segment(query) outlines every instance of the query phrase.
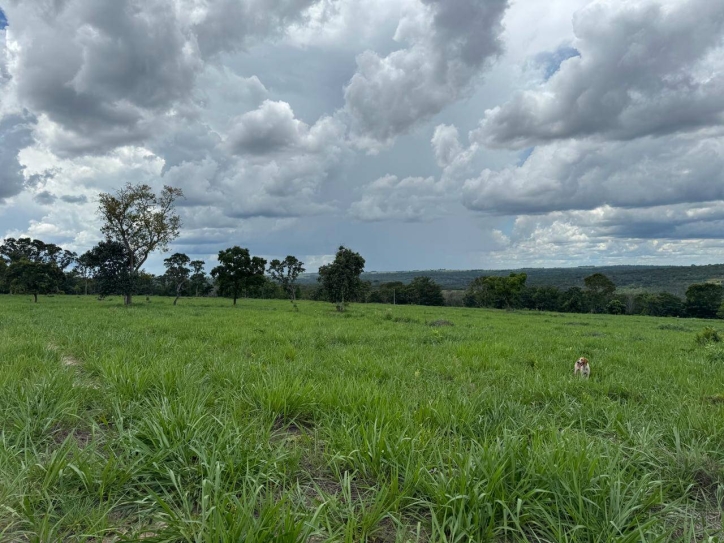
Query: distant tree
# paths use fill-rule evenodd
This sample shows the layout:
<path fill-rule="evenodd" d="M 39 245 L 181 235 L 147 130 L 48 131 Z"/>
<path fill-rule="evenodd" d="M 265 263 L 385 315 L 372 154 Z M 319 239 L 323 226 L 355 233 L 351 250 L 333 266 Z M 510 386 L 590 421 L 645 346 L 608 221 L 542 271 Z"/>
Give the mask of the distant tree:
<path fill-rule="evenodd" d="M 37 304 L 38 294 L 46 294 L 56 292 L 66 279 L 63 270 L 76 260 L 76 255 L 54 244 L 47 244 L 40 240 L 27 238 L 7 238 L 0 247 L 0 257 L 5 263 L 7 268 L 4 272 L 5 280 L 12 289 L 32 294 Z"/>
<path fill-rule="evenodd" d="M 296 281 L 299 275 L 305 271 L 304 264 L 295 257 L 290 255 L 281 261 L 277 259 L 272 260 L 269 265 L 269 272 L 273 280 L 277 282 L 289 297 L 291 303 L 296 303 Z"/>
<path fill-rule="evenodd" d="M 511 273 L 508 277 L 490 276 L 482 276 L 475 279 L 468 288 L 465 298 L 465 305 L 472 307 L 491 307 L 501 309 L 509 309 L 518 306 L 519 302 L 520 296 L 523 291 L 527 277 L 526 273 Z"/>
<path fill-rule="evenodd" d="M 415 278 L 405 289 L 408 298 L 412 304 L 428 306 L 443 306 L 445 303 L 441 287 L 430 278 L 425 276 Z"/>
<path fill-rule="evenodd" d="M 175 306 L 182 293 L 182 290 L 189 280 L 192 272 L 189 266 L 190 258 L 186 255 L 182 253 L 174 253 L 171 257 L 164 259 L 164 265 L 166 269 L 165 275 L 175 292 L 175 298 L 173 304 Z"/>
<path fill-rule="evenodd" d="M 571 287 L 561 294 L 561 308 L 562 312 L 577 313 L 585 312 L 587 307 L 585 296 L 583 290 L 578 287 Z"/>
<path fill-rule="evenodd" d="M 204 271 L 205 262 L 201 260 L 196 260 L 189 262 L 192 269 L 192 274 L 190 278 L 191 287 L 194 289 L 195 295 L 197 298 L 200 292 L 205 295 L 208 285 Z"/>
<path fill-rule="evenodd" d="M 100 298 L 113 294 L 121 294 L 126 299 L 131 296 L 138 279 L 139 272 L 132 270 L 128 263 L 128 256 L 124 247 L 121 243 L 112 241 L 102 241 L 80 257 L 88 268 L 92 275 L 97 292 Z"/>
<path fill-rule="evenodd" d="M 605 310 L 606 305 L 616 290 L 616 285 L 607 277 L 601 273 L 596 273 L 585 278 L 584 282 L 586 289 L 586 293 L 589 299 L 594 312 L 601 312 Z"/>
<path fill-rule="evenodd" d="M 657 315 L 664 317 L 678 317 L 683 315 L 684 311 L 684 302 L 679 297 L 667 292 L 660 292 L 655 297 L 655 301 L 657 308 Z"/>
<path fill-rule="evenodd" d="M 724 289 L 719 285 L 711 283 L 691 285 L 686 292 L 686 300 L 685 304 L 686 314 L 691 317 L 700 318 L 716 318 L 718 310 L 722 304 Z"/>
<path fill-rule="evenodd" d="M 365 260 L 360 255 L 345 247 L 340 245 L 333 263 L 320 267 L 318 280 L 327 294 L 329 300 L 335 303 L 338 311 L 344 311 L 345 303 L 356 299 L 365 287 L 359 277 L 364 270 Z"/>
<path fill-rule="evenodd" d="M 0 257 L 0 292 L 6 292 L 7 290 L 6 274 L 7 270 L 7 264 L 4 258 Z"/>
<path fill-rule="evenodd" d="M 79 277 L 83 279 L 84 287 L 84 293 L 87 297 L 88 293 L 89 280 L 92 275 L 93 269 L 89 260 L 88 259 L 88 253 L 85 253 L 79 257 L 76 262 L 76 270 L 78 273 Z"/>
<path fill-rule="evenodd" d="M 613 315 L 621 315 L 626 313 L 626 306 L 621 300 L 617 299 L 612 299 L 606 306 L 606 312 Z"/>
<path fill-rule="evenodd" d="M 126 253 L 129 278 L 137 274 L 151 253 L 157 249 L 165 251 L 169 243 L 178 237 L 181 224 L 180 218 L 175 212 L 175 201 L 184 195 L 181 189 L 165 186 L 157 197 L 149 185 L 141 184 L 135 185 L 128 183 L 114 195 L 106 193 L 99 194 L 99 215 L 103 221 L 102 232 L 108 241 L 115 241 L 122 245 Z M 130 305 L 132 301 L 132 295 L 129 291 L 125 296 L 125 304 Z"/>
<path fill-rule="evenodd" d="M 533 301 L 536 309 L 540 311 L 558 311 L 560 308 L 560 302 L 561 294 L 558 288 L 549 286 L 538 287 L 533 295 Z"/>
<path fill-rule="evenodd" d="M 232 297 L 234 307 L 238 298 L 245 289 L 263 284 L 265 279 L 264 275 L 266 260 L 259 257 L 251 257 L 248 249 L 237 246 L 220 251 L 218 257 L 219 265 L 212 269 L 211 274 L 216 280 L 221 292 Z"/>

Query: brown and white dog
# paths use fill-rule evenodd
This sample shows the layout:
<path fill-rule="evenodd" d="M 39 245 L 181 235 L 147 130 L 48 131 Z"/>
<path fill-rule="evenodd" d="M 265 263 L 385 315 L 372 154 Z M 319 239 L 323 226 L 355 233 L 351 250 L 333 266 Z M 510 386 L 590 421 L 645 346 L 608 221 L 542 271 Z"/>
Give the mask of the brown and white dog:
<path fill-rule="evenodd" d="M 580 372 L 581 376 L 585 378 L 588 378 L 590 374 L 590 369 L 589 362 L 587 358 L 581 357 L 576 362 L 574 366 L 574 376 Z"/>

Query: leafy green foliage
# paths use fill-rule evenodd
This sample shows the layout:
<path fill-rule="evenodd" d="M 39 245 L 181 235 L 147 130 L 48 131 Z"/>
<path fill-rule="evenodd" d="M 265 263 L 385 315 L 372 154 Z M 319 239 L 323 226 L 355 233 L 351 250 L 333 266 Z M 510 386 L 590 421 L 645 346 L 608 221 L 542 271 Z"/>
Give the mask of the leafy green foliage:
<path fill-rule="evenodd" d="M 591 309 L 595 312 L 603 312 L 614 293 L 616 289 L 616 285 L 607 277 L 601 273 L 596 273 L 585 278 L 584 282 Z"/>
<path fill-rule="evenodd" d="M 204 270 L 205 262 L 201 260 L 195 260 L 190 262 L 190 265 L 192 269 L 192 274 L 190 278 L 190 285 L 196 297 L 207 294 L 211 287 L 208 282 Z"/>
<path fill-rule="evenodd" d="M 697 318 L 716 318 L 718 310 L 722 304 L 722 298 L 724 293 L 724 289 L 721 285 L 710 283 L 691 285 L 686 292 L 686 302 L 685 307 L 688 315 Z"/>
<path fill-rule="evenodd" d="M 175 201 L 184 196 L 181 189 L 165 186 L 158 196 L 154 194 L 150 186 L 143 184 L 135 185 L 128 183 L 114 194 L 104 193 L 99 194 L 99 206 L 98 213 L 103 222 L 101 229 L 107 241 L 114 241 L 122 245 L 126 253 L 129 278 L 139 271 L 154 250 L 166 250 L 169 243 L 178 237 L 181 224 L 180 218 L 175 212 Z M 131 305 L 131 293 L 126 294 L 126 303 Z"/>
<path fill-rule="evenodd" d="M 525 273 L 516 274 L 512 272 L 508 277 L 486 276 L 476 278 L 470 285 L 466 294 L 465 301 L 465 305 L 469 307 L 491 307 L 500 309 L 504 308 L 509 309 L 515 307 L 519 303 L 520 296 L 523 291 L 527 277 Z"/>
<path fill-rule="evenodd" d="M 277 282 L 287 295 L 293 304 L 296 300 L 296 282 L 300 274 L 305 271 L 303 262 L 299 261 L 296 257 L 290 255 L 281 261 L 277 259 L 272 260 L 269 265 L 269 273 L 273 280 Z"/>
<path fill-rule="evenodd" d="M 718 343 L 722 341 L 721 337 L 717 330 L 711 327 L 705 327 L 701 332 L 697 333 L 696 338 L 697 343 L 702 344 L 714 343 Z"/>
<path fill-rule="evenodd" d="M 244 290 L 264 284 L 265 278 L 264 273 L 266 265 L 266 260 L 260 257 L 251 257 L 248 249 L 235 246 L 219 252 L 218 257 L 219 265 L 212 269 L 211 274 L 216 281 L 221 293 L 233 297 L 233 305 L 236 305 L 238 298 Z"/>
<path fill-rule="evenodd" d="M 133 270 L 128 263 L 128 255 L 124 247 L 121 243 L 113 241 L 102 241 L 90 250 L 80 257 L 84 265 L 92 274 L 96 291 L 101 298 L 113 294 L 122 294 L 126 300 L 133 294 L 139 279 L 139 273 Z"/>
<path fill-rule="evenodd" d="M 356 299 L 365 290 L 365 286 L 359 278 L 364 269 L 365 261 L 360 255 L 347 248 L 340 246 L 332 263 L 319 268 L 319 280 L 330 301 L 336 304 L 338 311 L 344 311 L 345 304 Z"/>
<path fill-rule="evenodd" d="M 186 255 L 182 253 L 174 253 L 171 257 L 164 259 L 164 266 L 166 270 L 165 276 L 172 285 L 175 290 L 176 296 L 172 305 L 176 305 L 179 298 L 184 287 L 189 281 L 192 271 L 189 266 L 190 262 L 190 258 Z"/>
<path fill-rule="evenodd" d="M 0 258 L 3 262 L 3 280 L 13 290 L 32 294 L 36 303 L 39 294 L 49 294 L 57 291 L 63 283 L 65 278 L 63 271 L 75 261 L 76 255 L 54 244 L 48 244 L 36 239 L 24 238 L 7 238 L 0 247 Z"/>

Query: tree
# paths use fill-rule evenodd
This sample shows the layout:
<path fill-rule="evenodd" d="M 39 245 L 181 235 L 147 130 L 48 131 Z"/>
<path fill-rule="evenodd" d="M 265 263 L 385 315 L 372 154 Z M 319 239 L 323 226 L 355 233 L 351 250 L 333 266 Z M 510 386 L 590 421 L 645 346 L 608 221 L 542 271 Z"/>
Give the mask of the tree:
<path fill-rule="evenodd" d="M 175 290 L 175 298 L 173 304 L 175 306 L 181 294 L 183 288 L 189 280 L 191 273 L 191 269 L 189 268 L 190 258 L 186 255 L 182 253 L 174 253 L 171 257 L 164 259 L 164 265 L 166 269 L 165 275 Z"/>
<path fill-rule="evenodd" d="M 586 308 L 586 301 L 583 290 L 578 287 L 571 287 L 561 294 L 561 308 L 562 312 L 577 313 L 585 312 Z"/>
<path fill-rule="evenodd" d="M 533 295 L 533 301 L 536 309 L 540 311 L 558 311 L 560 308 L 561 293 L 557 287 L 551 286 L 538 287 Z"/>
<path fill-rule="evenodd" d="M 101 229 L 107 240 L 120 243 L 124 248 L 127 258 L 128 274 L 130 278 L 138 272 L 152 252 L 157 249 L 166 251 L 169 243 L 178 237 L 181 224 L 180 218 L 175 212 L 175 201 L 184 195 L 181 189 L 165 186 L 158 197 L 153 193 L 150 186 L 143 184 L 133 185 L 128 183 L 114 195 L 102 192 L 99 196 L 99 214 L 104 223 Z M 129 290 L 124 296 L 126 305 L 130 305 L 132 301 L 132 294 Z"/>
<path fill-rule="evenodd" d="M 57 291 L 66 278 L 62 271 L 75 261 L 77 255 L 54 244 L 47 244 L 40 240 L 27 238 L 7 238 L 0 248 L 0 257 L 7 266 L 4 274 L 5 280 L 11 288 L 32 294 L 36 303 L 39 294 L 45 294 Z"/>
<path fill-rule="evenodd" d="M 191 285 L 195 292 L 195 296 L 198 297 L 200 290 L 203 294 L 207 289 L 207 283 L 204 271 L 205 262 L 201 260 L 195 260 L 190 262 L 191 267 L 193 272 L 190 278 Z"/>
<path fill-rule="evenodd" d="M 414 278 L 412 282 L 405 288 L 408 298 L 412 304 L 428 306 L 443 306 L 445 303 L 441 287 L 429 277 L 424 276 Z"/>
<path fill-rule="evenodd" d="M 88 268 L 93 277 L 96 289 L 100 298 L 113 294 L 122 294 L 126 300 L 131 294 L 137 282 L 139 272 L 132 270 L 128 263 L 128 255 L 125 248 L 121 243 L 112 241 L 102 241 L 80 257 Z"/>
<path fill-rule="evenodd" d="M 606 309 L 607 313 L 614 315 L 622 315 L 626 313 L 626 306 L 621 300 L 617 299 L 613 299 L 606 305 Z"/>
<path fill-rule="evenodd" d="M 599 272 L 585 278 L 584 282 L 587 294 L 591 303 L 591 306 L 594 312 L 602 312 L 616 289 L 616 285 L 607 277 Z"/>
<path fill-rule="evenodd" d="M 86 252 L 77 259 L 76 264 L 76 269 L 79 275 L 84 281 L 84 293 L 87 297 L 88 293 L 88 288 L 89 280 L 92 274 L 93 268 L 90 261 L 88 259 L 88 252 Z"/>
<path fill-rule="evenodd" d="M 336 304 L 338 312 L 344 311 L 345 303 L 354 300 L 365 287 L 359 277 L 364 270 L 365 260 L 360 255 L 341 245 L 336 254 L 335 260 L 330 264 L 320 267 L 318 280 L 331 301 Z"/>
<path fill-rule="evenodd" d="M 266 260 L 259 257 L 251 257 L 248 249 L 235 246 L 219 252 L 218 257 L 219 265 L 212 269 L 211 274 L 216 280 L 221 292 L 233 296 L 233 306 L 236 306 L 237 299 L 244 289 L 263 284 Z"/>
<path fill-rule="evenodd" d="M 282 261 L 275 259 L 270 262 L 269 271 L 271 278 L 278 283 L 287 294 L 292 304 L 296 303 L 296 289 L 295 284 L 299 274 L 304 272 L 303 262 L 299 261 L 296 257 L 289 255 Z"/>
<path fill-rule="evenodd" d="M 501 309 L 505 308 L 509 309 L 518 305 L 520 296 L 524 288 L 528 276 L 524 273 L 511 273 L 508 277 L 490 276 L 481 276 L 472 281 L 466 293 L 465 300 L 465 305 L 471 307 L 491 307 Z"/>
<path fill-rule="evenodd" d="M 722 304 L 724 289 L 719 285 L 711 283 L 691 285 L 686 292 L 686 303 L 685 301 L 686 312 L 688 316 L 698 318 L 716 318 L 718 310 Z"/>

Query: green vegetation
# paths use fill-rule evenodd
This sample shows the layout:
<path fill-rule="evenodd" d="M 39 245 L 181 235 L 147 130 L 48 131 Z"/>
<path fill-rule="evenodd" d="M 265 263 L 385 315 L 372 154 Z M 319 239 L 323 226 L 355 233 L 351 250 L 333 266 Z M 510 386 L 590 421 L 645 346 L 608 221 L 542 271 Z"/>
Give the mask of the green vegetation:
<path fill-rule="evenodd" d="M 561 268 L 532 268 L 497 270 L 440 270 L 381 272 L 366 272 L 360 277 L 364 281 L 370 281 L 373 288 L 385 283 L 399 281 L 406 284 L 418 276 L 428 276 L 445 290 L 466 290 L 472 281 L 481 276 L 493 276 L 506 277 L 513 273 L 524 273 L 528 276 L 527 284 L 534 287 L 553 286 L 563 290 L 573 287 L 584 288 L 584 279 L 596 273 L 604 274 L 616 284 L 617 288 L 635 292 L 667 292 L 683 297 L 690 284 L 710 282 L 721 283 L 724 279 L 724 263 L 715 265 L 687 266 L 608 266 Z M 300 277 L 300 284 L 315 284 L 317 274 L 309 273 Z"/>
<path fill-rule="evenodd" d="M 695 340 L 707 321 L 406 306 L 358 305 L 340 314 L 329 304 L 300 301 L 298 312 L 286 301 L 240 300 L 236 310 L 225 300 L 193 297 L 174 307 L 171 297 L 125 307 L 120 296 L 100 301 L 87 297 L 54 296 L 32 305 L 25 296 L 0 296 L 0 541 L 69 541 L 310 542 L 497 541 L 598 542 L 719 541 L 724 487 L 724 349 L 721 342 Z M 573 379 L 573 362 L 581 355 L 591 360 L 591 380 Z"/>

